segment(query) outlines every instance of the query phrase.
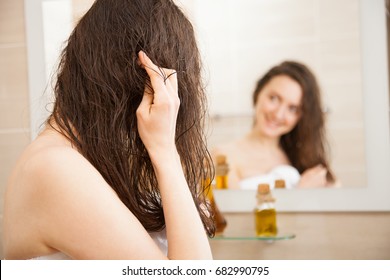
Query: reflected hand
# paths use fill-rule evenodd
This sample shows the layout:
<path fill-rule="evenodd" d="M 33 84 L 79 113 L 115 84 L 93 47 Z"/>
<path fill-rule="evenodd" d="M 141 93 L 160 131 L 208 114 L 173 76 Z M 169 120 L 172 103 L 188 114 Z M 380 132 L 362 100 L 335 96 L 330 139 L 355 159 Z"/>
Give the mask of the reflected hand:
<path fill-rule="evenodd" d="M 323 165 L 320 164 L 306 170 L 302 173 L 301 178 L 298 184 L 298 187 L 303 188 L 323 187 L 327 186 L 327 180 L 326 176 L 328 171 L 327 170 Z"/>
<path fill-rule="evenodd" d="M 140 51 L 138 55 L 141 66 L 145 69 L 150 78 L 151 86 L 146 86 L 142 100 L 137 110 L 137 122 L 139 134 L 151 158 L 164 152 L 169 152 L 176 151 L 175 140 L 176 121 L 180 102 L 178 95 L 178 91 L 177 76 L 174 70 L 162 68 L 155 65 L 143 51 Z"/>

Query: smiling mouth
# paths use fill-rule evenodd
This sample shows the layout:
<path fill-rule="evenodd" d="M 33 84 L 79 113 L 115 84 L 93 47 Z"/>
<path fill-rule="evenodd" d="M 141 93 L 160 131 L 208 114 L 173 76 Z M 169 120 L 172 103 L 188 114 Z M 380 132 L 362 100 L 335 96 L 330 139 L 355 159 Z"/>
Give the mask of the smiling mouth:
<path fill-rule="evenodd" d="M 268 118 L 265 118 L 267 126 L 274 128 L 277 128 L 281 126 L 282 124 L 280 122 L 272 120 Z"/>
<path fill-rule="evenodd" d="M 269 122 L 268 121 L 268 126 L 269 128 L 276 129 L 280 127 L 280 125 L 275 123 Z"/>

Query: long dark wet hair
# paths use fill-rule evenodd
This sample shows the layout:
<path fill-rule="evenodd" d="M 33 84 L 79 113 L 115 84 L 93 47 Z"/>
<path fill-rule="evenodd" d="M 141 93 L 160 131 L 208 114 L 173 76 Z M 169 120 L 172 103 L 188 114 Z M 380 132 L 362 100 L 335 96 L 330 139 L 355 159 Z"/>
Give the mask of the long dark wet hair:
<path fill-rule="evenodd" d="M 253 95 L 253 104 L 255 105 L 258 99 L 260 93 L 266 84 L 273 78 L 281 75 L 285 75 L 296 81 L 301 87 L 303 93 L 301 111 L 301 116 L 296 126 L 291 131 L 286 134 L 281 136 L 280 141 L 281 146 L 293 166 L 302 174 L 307 169 L 313 167 L 318 164 L 321 164 L 328 169 L 327 178 L 328 182 L 334 183 L 335 179 L 329 164 L 328 153 L 329 147 L 326 139 L 325 126 L 325 118 L 322 106 L 320 89 L 317 81 L 311 70 L 304 64 L 294 61 L 285 61 L 280 64 L 271 68 L 257 83 Z"/>
<path fill-rule="evenodd" d="M 149 156 L 139 136 L 137 128 L 136 110 L 140 103 L 146 86 L 151 83 L 145 70 L 139 66 L 137 55 L 140 50 L 145 51 L 155 64 L 165 68 L 176 69 L 178 77 L 178 91 L 180 102 L 176 128 L 176 144 L 186 178 L 207 233 L 213 236 L 214 226 L 208 212 L 209 206 L 206 202 L 204 192 L 209 186 L 200 187 L 205 178 L 213 177 L 213 165 L 207 148 L 203 129 L 206 111 L 206 102 L 204 89 L 201 79 L 201 63 L 192 25 L 178 7 L 170 0 L 96 0 L 90 9 L 80 20 L 70 36 L 61 56 L 55 88 L 55 100 L 53 112 L 48 120 L 49 125 L 53 121 L 58 124 L 59 129 L 98 171 L 115 191 L 125 205 L 139 220 L 148 231 L 159 231 L 165 227 L 165 223 L 160 195 L 155 174 Z"/>

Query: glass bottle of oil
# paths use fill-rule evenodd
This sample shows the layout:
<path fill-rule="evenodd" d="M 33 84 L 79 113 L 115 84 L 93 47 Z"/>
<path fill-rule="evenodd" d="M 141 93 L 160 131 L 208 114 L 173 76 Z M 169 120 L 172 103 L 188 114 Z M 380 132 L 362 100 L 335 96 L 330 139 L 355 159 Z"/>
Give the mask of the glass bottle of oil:
<path fill-rule="evenodd" d="M 227 189 L 228 187 L 228 177 L 229 167 L 226 160 L 226 156 L 224 155 L 218 155 L 216 158 L 216 188 L 219 189 Z"/>
<path fill-rule="evenodd" d="M 277 229 L 275 204 L 275 200 L 272 196 L 269 184 L 259 184 L 257 194 L 257 205 L 255 209 L 255 221 L 256 235 L 260 237 L 269 237 L 277 235 Z"/>

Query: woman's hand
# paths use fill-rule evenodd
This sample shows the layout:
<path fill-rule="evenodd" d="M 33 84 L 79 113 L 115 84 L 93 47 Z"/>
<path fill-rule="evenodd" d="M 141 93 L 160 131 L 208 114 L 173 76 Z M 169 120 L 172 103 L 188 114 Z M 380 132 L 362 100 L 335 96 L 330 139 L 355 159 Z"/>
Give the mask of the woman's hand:
<path fill-rule="evenodd" d="M 146 84 L 143 98 L 137 110 L 137 121 L 139 134 L 152 160 L 155 156 L 164 156 L 164 152 L 176 152 L 175 139 L 176 122 L 180 101 L 178 95 L 178 90 L 177 75 L 175 70 L 167 69 L 156 66 L 142 50 L 138 55 L 141 65 L 146 71 L 150 78 L 151 87 Z"/>
<path fill-rule="evenodd" d="M 142 51 L 138 54 L 140 62 L 147 72 L 150 78 L 151 87 L 146 86 L 143 98 L 137 112 L 138 131 L 153 163 L 158 185 L 160 191 L 167 231 L 168 247 L 168 259 L 212 259 L 210 245 L 185 177 L 175 143 L 176 120 L 180 103 L 178 95 L 177 73 L 173 70 L 157 67 Z"/>
<path fill-rule="evenodd" d="M 302 188 L 306 188 L 321 187 L 327 186 L 327 180 L 326 176 L 328 171 L 327 170 L 323 165 L 320 164 L 306 170 L 302 173 L 301 178 L 298 184 L 298 187 Z"/>

